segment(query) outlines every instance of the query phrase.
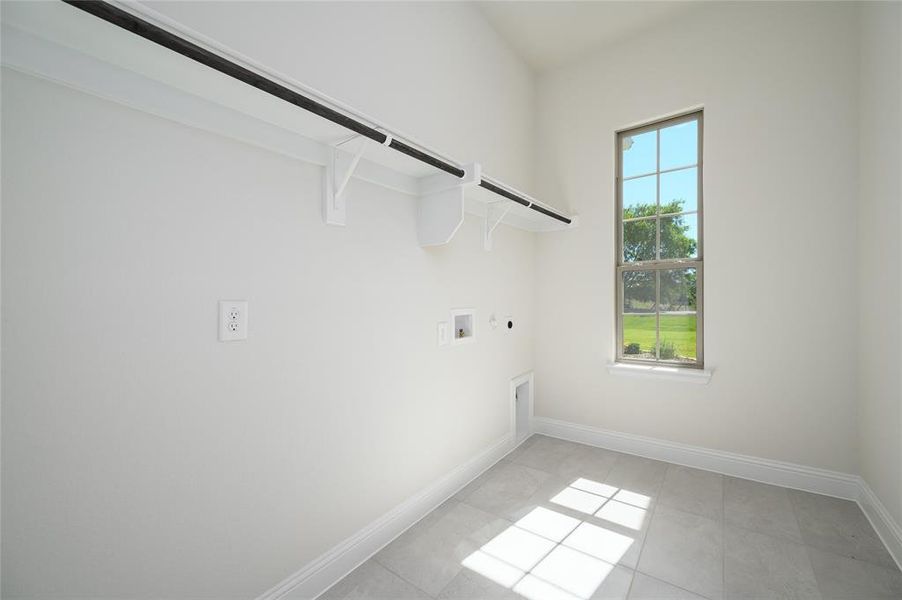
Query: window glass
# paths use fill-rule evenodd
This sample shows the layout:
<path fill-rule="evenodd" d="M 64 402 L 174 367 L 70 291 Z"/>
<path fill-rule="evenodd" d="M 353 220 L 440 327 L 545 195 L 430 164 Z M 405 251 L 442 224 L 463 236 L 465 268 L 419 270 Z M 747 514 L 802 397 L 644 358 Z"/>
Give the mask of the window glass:
<path fill-rule="evenodd" d="M 697 119 L 663 128 L 660 133 L 661 146 L 660 151 L 660 171 L 697 164 L 698 149 L 697 144 L 698 136 Z"/>
<path fill-rule="evenodd" d="M 623 304 L 623 354 L 632 358 L 642 358 L 655 359 L 657 338 L 656 330 L 657 318 L 656 311 L 657 277 L 655 271 L 623 271 L 622 276 Z"/>
<path fill-rule="evenodd" d="M 628 262 L 654 260 L 656 256 L 657 219 L 654 217 L 623 222 L 623 261 Z"/>
<path fill-rule="evenodd" d="M 702 274 L 701 229 L 702 209 L 701 112 L 636 129 L 637 133 L 625 132 L 618 134 L 619 162 L 618 187 L 619 224 L 618 275 L 617 354 L 619 360 L 702 366 Z"/>
<path fill-rule="evenodd" d="M 698 237 L 697 232 L 697 217 L 695 213 L 685 214 L 660 218 L 660 259 L 667 259 L 693 258 L 697 256 Z"/>
<path fill-rule="evenodd" d="M 652 216 L 656 214 L 657 196 L 657 175 L 641 177 L 624 181 L 623 188 L 623 218 L 626 219 L 644 216 Z"/>
<path fill-rule="evenodd" d="M 657 131 L 652 131 L 633 136 L 627 135 L 621 138 L 623 177 L 627 178 L 656 172 L 657 163 Z"/>
<path fill-rule="evenodd" d="M 660 176 L 661 182 L 661 214 L 696 211 L 697 207 L 698 168 L 693 167 L 665 173 Z M 624 188 L 625 199 L 627 190 L 625 181 Z"/>
<path fill-rule="evenodd" d="M 659 325 L 660 337 L 660 357 L 663 360 L 694 361 L 696 357 L 697 303 L 697 272 L 695 268 L 680 269 L 659 271 L 660 299 Z"/>

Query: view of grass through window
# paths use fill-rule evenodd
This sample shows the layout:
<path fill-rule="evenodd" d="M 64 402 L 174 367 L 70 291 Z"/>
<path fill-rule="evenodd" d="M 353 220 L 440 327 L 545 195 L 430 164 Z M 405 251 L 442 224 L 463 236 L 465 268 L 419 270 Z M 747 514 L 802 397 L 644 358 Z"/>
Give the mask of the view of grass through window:
<path fill-rule="evenodd" d="M 620 302 L 618 319 L 619 355 L 622 359 L 700 364 L 700 342 L 698 335 L 701 315 L 699 309 L 701 259 L 699 228 L 701 210 L 700 193 L 700 112 L 692 115 L 622 133 L 618 136 L 620 152 L 618 187 L 619 203 L 620 249 L 618 263 Z"/>

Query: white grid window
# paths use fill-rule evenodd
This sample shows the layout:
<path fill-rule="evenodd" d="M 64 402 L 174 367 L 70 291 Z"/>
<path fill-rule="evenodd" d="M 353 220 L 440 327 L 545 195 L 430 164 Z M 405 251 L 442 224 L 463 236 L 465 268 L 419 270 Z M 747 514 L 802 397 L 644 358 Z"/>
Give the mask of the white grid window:
<path fill-rule="evenodd" d="M 703 367 L 702 148 L 703 120 L 699 111 L 617 133 L 617 263 L 616 267 L 617 311 L 617 360 L 624 362 L 658 363 L 696 367 Z"/>

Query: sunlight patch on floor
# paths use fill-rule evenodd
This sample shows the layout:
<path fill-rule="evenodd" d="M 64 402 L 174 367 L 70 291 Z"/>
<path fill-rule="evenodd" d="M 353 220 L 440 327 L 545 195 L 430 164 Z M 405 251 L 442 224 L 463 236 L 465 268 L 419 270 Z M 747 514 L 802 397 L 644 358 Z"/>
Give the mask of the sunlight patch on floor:
<path fill-rule="evenodd" d="M 582 522 L 577 519 L 539 506 L 517 522 L 516 526 L 527 531 L 534 533 L 559 543 Z"/>
<path fill-rule="evenodd" d="M 581 598 L 589 598 L 601 584 L 613 568 L 613 565 L 562 545 L 559 545 L 531 571 L 533 575 Z"/>
<path fill-rule="evenodd" d="M 522 570 L 527 571 L 536 565 L 555 546 L 555 542 L 512 525 L 481 548 L 485 553 L 498 558 Z"/>
<path fill-rule="evenodd" d="M 592 493 L 606 498 L 610 498 L 619 491 L 619 488 L 583 478 L 579 478 L 568 487 L 570 487 Z"/>
<path fill-rule="evenodd" d="M 466 558 L 461 564 L 467 568 L 505 587 L 511 588 L 526 574 L 521 570 L 480 550 L 473 553 Z"/>
<path fill-rule="evenodd" d="M 609 500 L 596 514 L 597 517 L 637 531 L 641 529 L 644 523 L 646 511 L 640 508 L 614 500 Z"/>
<path fill-rule="evenodd" d="M 633 543 L 633 539 L 627 536 L 590 523 L 583 522 L 567 539 L 566 545 L 599 559 L 615 564 L 621 560 Z"/>
<path fill-rule="evenodd" d="M 552 498 L 551 502 L 573 510 L 589 514 L 594 514 L 602 505 L 606 499 L 591 493 L 570 487 L 567 487 Z"/>
<path fill-rule="evenodd" d="M 587 522 L 545 507 L 539 506 L 464 559 L 463 566 L 530 600 L 589 600 L 633 544 L 633 538 L 593 523 Z M 579 478 L 549 499 L 551 503 L 637 530 L 641 529 L 651 499 L 647 496 L 583 478 Z"/>

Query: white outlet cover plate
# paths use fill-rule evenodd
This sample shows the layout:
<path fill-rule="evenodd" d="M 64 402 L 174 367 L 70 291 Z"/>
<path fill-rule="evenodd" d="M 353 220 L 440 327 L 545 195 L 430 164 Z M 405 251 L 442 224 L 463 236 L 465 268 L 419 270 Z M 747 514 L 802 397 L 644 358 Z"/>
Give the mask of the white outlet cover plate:
<path fill-rule="evenodd" d="M 219 302 L 219 341 L 231 341 L 246 340 L 248 335 L 248 302 L 241 300 L 223 300 Z"/>
<path fill-rule="evenodd" d="M 437 327 L 437 342 L 439 346 L 443 346 L 449 344 L 449 324 L 446 320 L 442 322 L 438 322 Z"/>

